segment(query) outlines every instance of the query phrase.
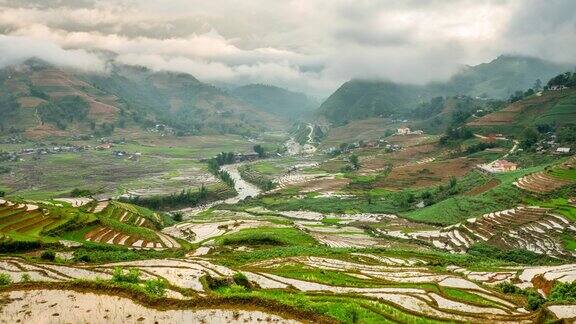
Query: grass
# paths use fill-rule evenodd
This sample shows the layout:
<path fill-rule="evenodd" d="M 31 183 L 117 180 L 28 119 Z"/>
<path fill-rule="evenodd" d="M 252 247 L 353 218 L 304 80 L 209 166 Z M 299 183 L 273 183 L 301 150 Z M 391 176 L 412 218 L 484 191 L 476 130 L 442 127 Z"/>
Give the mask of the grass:
<path fill-rule="evenodd" d="M 322 218 L 321 222 L 326 225 L 339 225 L 341 220 L 337 218 L 333 218 L 326 217 Z"/>
<path fill-rule="evenodd" d="M 221 264 L 231 267 L 236 267 L 255 262 L 260 261 L 277 258 L 283 258 L 299 256 L 320 256 L 338 258 L 344 258 L 348 257 L 350 253 L 363 251 L 361 249 L 345 248 L 331 248 L 323 246 L 286 246 L 284 247 L 276 247 L 265 249 L 260 249 L 248 252 L 242 251 L 223 251 L 215 255 L 215 261 Z"/>
<path fill-rule="evenodd" d="M 561 237 L 562 241 L 563 242 L 566 249 L 570 251 L 576 251 L 576 238 L 572 235 L 568 233 L 563 233 Z"/>
<path fill-rule="evenodd" d="M 554 211 L 561 214 L 573 222 L 576 222 L 576 208 L 569 203 L 567 198 L 554 198 L 546 200 L 531 198 L 525 199 L 530 205 L 534 205 L 554 209 Z"/>
<path fill-rule="evenodd" d="M 436 321 L 411 314 L 389 305 L 366 299 L 343 296 L 307 295 L 303 293 L 288 292 L 284 291 L 258 290 L 248 290 L 243 287 L 232 285 L 234 286 L 224 287 L 215 291 L 218 295 L 226 297 L 257 297 L 266 300 L 272 301 L 304 311 L 309 311 L 330 317 L 341 323 L 396 323 L 400 322 L 415 323 L 436 323 Z"/>
<path fill-rule="evenodd" d="M 112 150 L 101 151 L 91 150 L 74 153 L 51 154 L 35 159 L 25 157 L 23 161 L 2 163 L 13 171 L 11 176 L 0 176 L 0 187 L 10 189 L 6 191 L 7 195 L 16 195 L 30 199 L 48 199 L 68 195 L 73 188 L 89 189 L 94 192 L 112 195 L 124 193 L 128 190 L 135 189 L 151 188 L 169 191 L 175 188 L 201 186 L 200 181 L 196 184 L 186 180 L 173 179 L 176 174 L 183 173 L 201 178 L 208 174 L 205 165 L 199 162 L 198 158 L 210 157 L 222 151 L 232 151 L 239 152 L 248 151 L 253 144 L 238 136 L 225 136 L 215 135 L 178 138 L 149 138 L 151 145 L 143 145 L 133 141 L 115 146 L 113 150 L 126 151 L 130 153 L 141 152 L 142 156 L 137 162 L 113 156 Z M 73 144 L 97 146 L 97 142 L 73 142 Z M 34 146 L 34 142 L 26 145 L 26 147 Z M 63 167 L 67 170 L 66 174 L 62 174 Z"/>
<path fill-rule="evenodd" d="M 553 168 L 553 169 L 549 171 L 549 174 L 555 177 L 568 180 L 576 181 L 576 169 Z"/>
<path fill-rule="evenodd" d="M 293 228 L 279 228 L 266 227 L 262 228 L 257 228 L 245 229 L 238 232 L 225 235 L 216 239 L 216 243 L 222 245 L 247 245 L 252 246 L 256 245 L 283 246 L 312 246 L 318 243 L 312 238 L 312 237 L 297 229 Z"/>
<path fill-rule="evenodd" d="M 121 262 L 126 261 L 168 258 L 183 258 L 186 252 L 183 250 L 164 250 L 160 251 L 152 250 L 132 250 L 120 247 L 86 242 L 83 247 L 74 250 L 74 260 L 77 261 L 93 263 Z"/>
<path fill-rule="evenodd" d="M 496 179 L 501 180 L 501 184 L 479 195 L 471 196 L 454 196 L 428 207 L 402 214 L 402 216 L 411 220 L 442 225 L 451 225 L 472 217 L 476 217 L 494 211 L 515 207 L 525 199 L 525 193 L 521 190 L 513 185 L 512 182 L 526 174 L 542 170 L 545 166 L 540 166 L 532 168 L 524 169 L 513 172 L 495 175 Z"/>
<path fill-rule="evenodd" d="M 272 268 L 270 272 L 277 275 L 290 278 L 321 283 L 335 286 L 358 287 L 381 287 L 385 285 L 379 284 L 373 280 L 357 278 L 340 271 L 319 269 L 307 267 L 302 265 L 284 265 L 284 266 Z"/>
<path fill-rule="evenodd" d="M 461 289 L 455 288 L 442 288 L 442 294 L 452 299 L 472 304 L 480 306 L 491 307 L 502 308 L 502 305 L 491 300 L 482 297 L 478 295 Z"/>
<path fill-rule="evenodd" d="M 159 241 L 159 239 L 155 232 L 147 228 L 128 225 L 117 220 L 103 216 L 99 217 L 101 223 L 106 226 L 126 234 L 133 235 L 145 240 L 155 242 Z"/>

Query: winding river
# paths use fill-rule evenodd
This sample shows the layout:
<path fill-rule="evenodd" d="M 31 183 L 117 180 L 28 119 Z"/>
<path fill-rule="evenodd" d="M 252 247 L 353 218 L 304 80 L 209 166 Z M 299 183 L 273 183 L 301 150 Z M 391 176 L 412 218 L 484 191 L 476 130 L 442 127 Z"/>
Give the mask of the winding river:
<path fill-rule="evenodd" d="M 240 175 L 238 168 L 244 164 L 242 163 L 223 165 L 219 170 L 225 171 L 230 174 L 231 177 L 234 181 L 234 185 L 237 195 L 229 199 L 215 201 L 194 207 L 178 210 L 185 214 L 185 218 L 189 218 L 214 206 L 222 203 L 231 204 L 235 204 L 248 197 L 257 197 L 262 192 L 259 188 L 244 180 Z"/>

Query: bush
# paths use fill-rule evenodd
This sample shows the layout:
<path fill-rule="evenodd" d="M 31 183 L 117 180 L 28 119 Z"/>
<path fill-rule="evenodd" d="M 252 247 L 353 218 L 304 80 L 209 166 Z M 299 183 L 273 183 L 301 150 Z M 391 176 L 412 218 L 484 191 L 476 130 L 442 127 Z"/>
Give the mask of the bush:
<path fill-rule="evenodd" d="M 7 286 L 11 284 L 12 282 L 11 278 L 8 274 L 2 273 L 0 273 L 0 287 Z"/>
<path fill-rule="evenodd" d="M 88 254 L 85 254 L 81 255 L 77 258 L 76 259 L 81 262 L 87 262 L 85 263 L 91 262 L 91 258 Z"/>
<path fill-rule="evenodd" d="M 559 302 L 569 302 L 573 303 L 576 302 L 576 282 L 567 283 L 557 282 L 553 287 L 550 293 L 549 298 L 550 301 Z"/>
<path fill-rule="evenodd" d="M 554 260 L 548 257 L 526 250 L 520 249 L 506 250 L 502 250 L 495 246 L 485 243 L 475 243 L 468 249 L 468 254 L 481 257 L 485 256 L 489 256 L 494 259 L 502 260 L 522 264 L 528 264 L 532 265 L 537 264 L 543 264 L 552 263 Z"/>
<path fill-rule="evenodd" d="M 527 300 L 527 309 L 533 311 L 539 309 L 546 301 L 547 300 L 543 297 L 537 292 L 533 290 L 526 290 Z"/>
<path fill-rule="evenodd" d="M 160 279 L 150 279 L 145 281 L 144 284 L 144 288 L 146 292 L 156 297 L 161 297 L 165 296 L 168 283 L 163 279 L 158 278 Z"/>
<path fill-rule="evenodd" d="M 181 212 L 174 212 L 173 215 L 173 220 L 177 222 L 181 222 L 183 219 L 183 213 Z"/>
<path fill-rule="evenodd" d="M 497 283 L 496 288 L 497 288 L 506 294 L 521 294 L 524 292 L 520 288 L 509 282 L 502 282 L 498 284 Z"/>
<path fill-rule="evenodd" d="M 21 275 L 21 282 L 30 282 L 31 280 L 31 276 L 27 273 L 25 273 Z"/>
<path fill-rule="evenodd" d="M 139 283 L 140 279 L 139 280 L 140 272 L 138 269 L 129 269 L 125 272 L 122 268 L 118 267 L 116 267 L 113 272 L 112 281 L 117 282 L 121 282 L 130 283 L 134 284 Z"/>
<path fill-rule="evenodd" d="M 55 252 L 51 251 L 52 250 L 48 250 L 43 252 L 42 252 L 41 256 L 40 256 L 42 260 L 53 261 L 54 261 L 56 257 Z"/>
<path fill-rule="evenodd" d="M 85 197 L 92 196 L 93 194 L 90 190 L 86 189 L 82 189 L 76 188 L 72 190 L 70 194 L 73 197 Z"/>
<path fill-rule="evenodd" d="M 231 278 L 225 277 L 214 277 L 210 275 L 206 275 L 204 278 L 205 282 L 209 289 L 214 290 L 219 289 L 217 288 L 227 287 L 233 284 L 234 282 Z"/>
<path fill-rule="evenodd" d="M 250 289 L 252 288 L 252 284 L 249 280 L 243 273 L 239 272 L 236 272 L 233 277 L 234 283 L 240 286 Z"/>

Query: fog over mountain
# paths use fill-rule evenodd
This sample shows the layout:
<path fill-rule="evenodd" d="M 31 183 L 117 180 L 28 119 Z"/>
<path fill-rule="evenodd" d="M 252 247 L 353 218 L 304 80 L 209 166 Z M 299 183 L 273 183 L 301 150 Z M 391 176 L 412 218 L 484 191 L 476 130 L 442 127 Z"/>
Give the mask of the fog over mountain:
<path fill-rule="evenodd" d="M 187 72 L 206 82 L 242 85 L 254 83 L 272 84 L 319 97 L 326 97 L 345 81 L 356 78 L 388 80 L 420 84 L 435 80 L 446 80 L 464 65 L 474 65 L 491 60 L 501 54 L 530 55 L 560 63 L 574 63 L 576 36 L 576 2 L 569 0 L 545 2 L 535 0 L 451 1 L 398 1 L 394 0 L 332 1 L 308 0 L 280 1 L 258 0 L 247 3 L 230 0 L 206 1 L 99 0 L 35 1 L 0 0 L 0 65 L 4 66 L 35 56 L 55 64 L 96 71 L 106 72 L 106 60 L 92 49 L 116 53 L 112 59 L 122 63 L 141 65 L 157 70 Z"/>

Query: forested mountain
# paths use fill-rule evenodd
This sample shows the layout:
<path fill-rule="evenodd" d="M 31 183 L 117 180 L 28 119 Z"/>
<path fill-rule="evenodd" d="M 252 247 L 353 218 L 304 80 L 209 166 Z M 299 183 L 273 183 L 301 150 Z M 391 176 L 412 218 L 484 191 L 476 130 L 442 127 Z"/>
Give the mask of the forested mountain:
<path fill-rule="evenodd" d="M 263 112 L 215 87 L 201 82 L 189 74 L 165 72 L 155 72 L 145 68 L 119 65 L 113 67 L 109 73 L 85 73 L 59 68 L 38 60 L 29 60 L 22 64 L 5 68 L 0 71 L 0 111 L 4 117 L 0 120 L 0 132 L 23 132 L 30 137 L 59 136 L 94 133 L 98 135 L 107 135 L 113 133 L 114 129 L 127 127 L 142 128 L 152 127 L 157 124 L 164 124 L 174 129 L 178 134 L 203 134 L 224 133 L 249 134 L 272 128 L 282 127 L 280 121 L 270 114 Z"/>
<path fill-rule="evenodd" d="M 324 102 L 317 111 L 317 115 L 325 118 L 331 122 L 341 124 L 347 121 L 379 116 L 388 117 L 410 110 L 420 103 L 428 100 L 436 94 L 426 87 L 420 86 L 399 84 L 391 82 L 353 80 L 345 83 L 328 98 Z"/>
<path fill-rule="evenodd" d="M 560 73 L 573 69 L 573 66 L 558 64 L 533 57 L 502 55 L 492 61 L 475 66 L 467 67 L 452 77 L 446 85 L 446 91 L 455 94 L 465 94 L 473 96 L 479 96 L 502 99 L 508 98 L 517 91 L 535 87 L 537 82 L 543 87 L 549 79 Z"/>
<path fill-rule="evenodd" d="M 318 103 L 314 100 L 302 93 L 295 92 L 275 86 L 260 84 L 252 84 L 232 89 L 231 93 L 235 96 L 256 108 L 264 112 L 283 117 L 293 119 L 298 118 L 311 113 L 317 107 Z"/>
<path fill-rule="evenodd" d="M 333 123 L 340 124 L 353 120 L 380 116 L 384 117 L 405 116 L 410 116 L 410 111 L 427 102 L 434 97 L 462 95 L 498 99 L 507 99 L 518 91 L 534 87 L 543 87 L 550 78 L 562 72 L 568 71 L 572 68 L 535 58 L 516 56 L 501 56 L 491 62 L 465 68 L 444 83 L 432 83 L 421 86 L 395 83 L 388 81 L 376 81 L 354 80 L 345 83 L 324 102 L 317 111 L 317 118 L 324 118 Z"/>

